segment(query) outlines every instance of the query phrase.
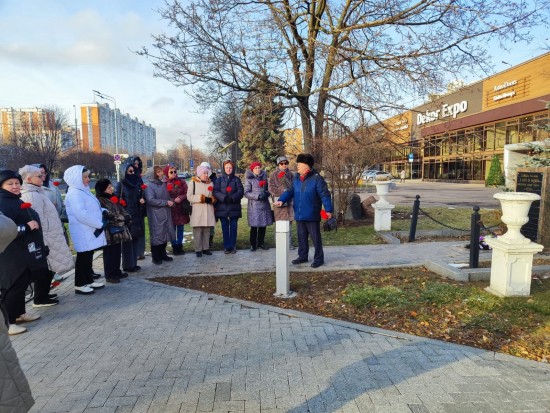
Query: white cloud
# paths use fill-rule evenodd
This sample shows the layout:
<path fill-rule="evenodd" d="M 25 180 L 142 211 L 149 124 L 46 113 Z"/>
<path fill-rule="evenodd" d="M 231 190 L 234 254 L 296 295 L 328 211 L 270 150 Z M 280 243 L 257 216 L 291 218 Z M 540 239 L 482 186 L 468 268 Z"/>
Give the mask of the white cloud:
<path fill-rule="evenodd" d="M 155 109 L 158 108 L 166 107 L 170 107 L 174 106 L 175 102 L 173 98 L 163 96 L 157 99 L 151 104 L 151 108 Z"/>

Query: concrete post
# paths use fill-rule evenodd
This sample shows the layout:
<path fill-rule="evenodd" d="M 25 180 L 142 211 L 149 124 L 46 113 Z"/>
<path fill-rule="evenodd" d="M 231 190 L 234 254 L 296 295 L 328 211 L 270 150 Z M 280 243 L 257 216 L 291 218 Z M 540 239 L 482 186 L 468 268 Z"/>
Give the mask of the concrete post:
<path fill-rule="evenodd" d="M 290 228 L 290 221 L 275 221 L 276 239 L 276 291 L 273 296 L 280 298 L 291 298 L 296 296 L 296 293 L 290 291 L 289 280 L 289 250 Z"/>

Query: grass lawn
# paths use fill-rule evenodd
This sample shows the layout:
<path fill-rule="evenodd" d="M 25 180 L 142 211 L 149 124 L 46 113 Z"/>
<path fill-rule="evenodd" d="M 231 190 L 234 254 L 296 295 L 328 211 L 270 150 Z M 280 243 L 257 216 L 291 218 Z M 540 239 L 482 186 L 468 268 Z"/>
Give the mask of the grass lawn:
<path fill-rule="evenodd" d="M 363 245 L 381 244 L 383 241 L 374 230 L 373 221 L 363 220 L 349 221 L 339 227 L 337 231 L 323 232 L 323 245 L 328 246 Z M 447 225 L 458 228 L 469 228 L 472 210 L 468 208 L 460 208 L 452 209 L 444 207 L 427 207 L 422 209 L 439 221 Z M 393 210 L 392 231 L 409 231 L 411 222 L 410 215 L 412 209 L 406 207 L 397 207 Z M 247 209 L 243 207 L 243 218 L 238 221 L 237 249 L 249 248 L 249 228 L 247 222 Z M 446 229 L 441 225 L 436 223 L 422 214 L 418 219 L 417 230 Z M 481 217 L 486 226 L 490 227 L 500 223 L 500 217 L 496 215 L 494 210 L 480 210 Z M 215 231 L 214 244 L 214 251 L 223 249 L 221 229 L 221 225 L 217 223 Z M 266 245 L 275 247 L 275 224 L 266 229 Z M 292 225 L 292 236 L 296 246 L 296 226 Z M 186 225 L 186 231 L 191 231 L 191 227 Z"/>

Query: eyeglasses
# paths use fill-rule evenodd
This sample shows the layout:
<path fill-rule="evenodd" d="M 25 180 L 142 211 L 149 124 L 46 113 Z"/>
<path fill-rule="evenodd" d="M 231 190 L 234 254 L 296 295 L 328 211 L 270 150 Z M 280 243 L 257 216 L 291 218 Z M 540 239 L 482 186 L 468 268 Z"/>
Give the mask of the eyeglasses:
<path fill-rule="evenodd" d="M 279 165 L 289 165 L 289 163 L 287 162 L 280 162 Z"/>
<path fill-rule="evenodd" d="M 176 171 L 169 171 L 169 174 L 175 174 L 178 172 Z"/>
<path fill-rule="evenodd" d="M 129 174 L 133 174 L 136 173 L 132 170 L 128 170 L 127 173 Z"/>

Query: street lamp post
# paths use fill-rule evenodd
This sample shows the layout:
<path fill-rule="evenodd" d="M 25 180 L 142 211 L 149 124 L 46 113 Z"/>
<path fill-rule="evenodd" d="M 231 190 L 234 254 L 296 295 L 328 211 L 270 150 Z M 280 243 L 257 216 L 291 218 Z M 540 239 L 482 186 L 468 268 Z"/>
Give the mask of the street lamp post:
<path fill-rule="evenodd" d="M 189 133 L 183 132 L 179 132 L 183 135 L 187 135 L 189 137 L 190 147 L 190 153 L 189 164 L 189 168 L 190 170 L 193 166 L 192 165 L 193 160 L 192 162 L 193 157 L 192 146 L 191 136 Z"/>
<path fill-rule="evenodd" d="M 118 154 L 118 140 L 117 117 L 117 110 L 116 101 L 114 97 L 104 94 L 96 90 L 93 90 L 94 94 L 99 97 L 103 99 L 112 101 L 114 104 L 114 121 L 115 135 L 114 133 L 115 141 L 115 154 Z M 120 179 L 119 173 L 120 165 L 119 163 L 115 163 L 117 181 L 121 180 Z"/>
<path fill-rule="evenodd" d="M 76 105 L 73 105 L 75 117 L 74 119 L 75 121 L 75 135 L 76 153 L 76 158 L 78 164 L 79 162 L 79 154 L 80 150 L 79 145 L 78 131 L 77 122 L 77 112 Z"/>

